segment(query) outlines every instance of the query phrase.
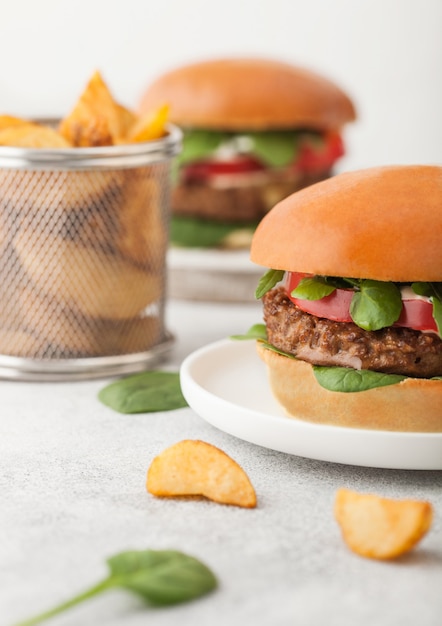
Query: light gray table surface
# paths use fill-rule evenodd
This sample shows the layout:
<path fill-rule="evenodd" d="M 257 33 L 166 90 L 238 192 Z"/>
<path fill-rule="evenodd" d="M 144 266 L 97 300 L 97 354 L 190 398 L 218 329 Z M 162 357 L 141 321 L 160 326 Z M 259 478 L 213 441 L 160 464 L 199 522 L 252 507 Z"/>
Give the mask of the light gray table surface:
<path fill-rule="evenodd" d="M 0 384 L 1 409 L 0 424 L 0 624 L 9 626 L 64 600 L 106 576 L 105 558 L 126 549 L 174 548 L 197 556 L 213 569 L 220 583 L 217 591 L 195 602 L 164 609 L 147 608 L 135 597 L 123 591 L 111 591 L 48 622 L 56 626 L 224 625 L 438 626 L 442 624 L 442 472 L 432 471 L 398 471 L 339 465 L 283 454 L 239 440 L 211 426 L 189 408 L 156 414 L 121 415 L 100 404 L 96 394 L 109 380 L 64 383 L 25 383 L 2 380 Z M 391 497 L 429 499 L 436 513 L 432 530 L 412 553 L 394 562 L 379 562 L 360 558 L 346 548 L 332 514 L 335 491 L 342 486 Z M 187 438 L 201 439 L 222 448 L 244 467 L 257 491 L 258 508 L 250 510 L 205 501 L 158 499 L 145 492 L 145 476 L 153 457 L 171 444 Z M 167 326 L 176 336 L 175 348 L 162 369 L 177 369 L 185 356 L 202 346 L 246 329 L 261 319 L 260 304 L 212 304 L 172 300 L 167 306 Z"/>

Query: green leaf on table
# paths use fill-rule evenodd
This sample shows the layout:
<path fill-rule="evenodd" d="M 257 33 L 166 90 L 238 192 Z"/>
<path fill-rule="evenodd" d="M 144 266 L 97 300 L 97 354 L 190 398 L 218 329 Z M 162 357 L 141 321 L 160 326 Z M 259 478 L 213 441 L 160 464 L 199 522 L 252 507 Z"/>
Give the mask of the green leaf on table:
<path fill-rule="evenodd" d="M 118 554 L 107 561 L 112 575 L 118 582 L 118 586 L 126 588 L 140 595 L 152 604 L 161 605 L 168 605 L 188 601 L 198 597 L 214 589 L 217 583 L 214 575 L 207 567 L 195 558 L 174 550 L 165 550 L 159 551 L 148 550 L 144 551 L 130 551 Z"/>
<path fill-rule="evenodd" d="M 181 390 L 179 372 L 170 372 L 155 370 L 129 376 L 116 381 L 106 386 L 99 392 L 98 397 L 102 403 L 116 411 L 125 414 L 143 413 L 174 410 L 188 406 Z"/>
<path fill-rule="evenodd" d="M 94 586 L 53 608 L 39 615 L 19 623 L 15 626 L 33 626 L 57 615 L 107 590 L 114 588 L 121 588 L 129 590 L 141 597 L 149 604 L 159 606 L 172 605 L 193 600 L 210 592 L 217 587 L 217 579 L 210 569 L 203 563 L 197 559 L 184 553 L 174 550 L 146 550 L 144 551 L 129 551 L 120 553 L 108 559 L 109 576 Z"/>

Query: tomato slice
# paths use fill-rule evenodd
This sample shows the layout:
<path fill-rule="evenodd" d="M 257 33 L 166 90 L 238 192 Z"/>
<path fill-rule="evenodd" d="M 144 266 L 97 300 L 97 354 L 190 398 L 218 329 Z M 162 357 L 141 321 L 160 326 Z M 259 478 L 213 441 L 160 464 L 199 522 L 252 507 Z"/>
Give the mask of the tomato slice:
<path fill-rule="evenodd" d="M 203 181 L 215 176 L 226 175 L 251 173 L 265 170 L 267 168 L 257 159 L 250 156 L 237 155 L 228 160 L 203 160 L 194 162 L 187 165 L 183 168 L 183 176 L 187 182 L 196 181 Z"/>
<path fill-rule="evenodd" d="M 353 294 L 353 290 L 341 289 L 337 289 L 327 296 L 319 300 L 306 300 L 293 297 L 291 293 L 299 283 L 302 278 L 309 275 L 300 273 L 288 272 L 286 278 L 285 287 L 289 298 L 300 309 L 315 316 L 341 322 L 352 322 L 349 310 Z M 433 332 L 438 333 L 437 325 L 433 316 L 433 307 L 431 302 L 420 298 L 404 298 L 402 302 L 403 306 L 399 319 L 395 322 L 394 326 L 405 327 L 421 331 Z"/>
<path fill-rule="evenodd" d="M 293 167 L 304 172 L 309 172 L 324 171 L 331 168 L 335 161 L 344 155 L 345 151 L 343 141 L 340 135 L 335 132 L 330 132 L 325 135 L 323 144 L 318 145 L 310 141 L 305 141 L 302 145 L 298 157 Z"/>
<path fill-rule="evenodd" d="M 291 272 L 287 274 L 286 287 L 288 297 L 302 310 L 318 317 L 324 317 L 333 321 L 348 322 L 352 321 L 349 311 L 350 304 L 354 291 L 352 290 L 336 289 L 329 295 L 319 300 L 306 300 L 293 297 L 291 293 L 299 283 L 301 279 L 309 275 L 306 274 L 295 273 Z"/>
<path fill-rule="evenodd" d="M 203 159 L 183 166 L 182 175 L 185 182 L 203 182 L 218 176 L 247 174 L 266 170 L 269 168 L 257 158 L 248 154 L 237 154 L 228 159 Z M 325 171 L 331 168 L 335 161 L 345 153 L 342 138 L 338 133 L 331 132 L 324 135 L 320 141 L 314 142 L 306 137 L 302 142 L 299 151 L 293 164 L 289 166 L 299 172 L 310 173 Z"/>
<path fill-rule="evenodd" d="M 433 314 L 433 305 L 425 300 L 417 299 L 403 299 L 403 308 L 399 318 L 395 325 L 400 326 L 407 327 L 422 331 L 431 331 L 438 332 L 437 326 Z"/>

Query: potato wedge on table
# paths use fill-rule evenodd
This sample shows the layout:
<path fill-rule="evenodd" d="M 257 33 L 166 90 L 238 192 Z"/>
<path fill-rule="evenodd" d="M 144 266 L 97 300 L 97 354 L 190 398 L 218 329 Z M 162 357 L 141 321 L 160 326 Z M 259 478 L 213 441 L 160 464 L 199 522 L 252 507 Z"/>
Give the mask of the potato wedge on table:
<path fill-rule="evenodd" d="M 217 447 L 199 440 L 183 440 L 166 449 L 153 459 L 148 471 L 146 486 L 148 491 L 153 495 L 163 497 L 192 496 L 199 495 L 219 503 L 251 508 L 256 507 L 256 496 L 255 491 L 246 473 L 233 459 Z"/>
<path fill-rule="evenodd" d="M 431 504 L 425 501 L 403 500 L 395 500 L 384 498 L 371 494 L 362 494 L 346 489 L 341 489 L 337 492 L 334 511 L 336 519 L 341 529 L 344 540 L 350 549 L 361 556 L 376 559 L 393 559 L 411 550 L 423 537 L 428 531 L 431 525 L 433 513 Z"/>

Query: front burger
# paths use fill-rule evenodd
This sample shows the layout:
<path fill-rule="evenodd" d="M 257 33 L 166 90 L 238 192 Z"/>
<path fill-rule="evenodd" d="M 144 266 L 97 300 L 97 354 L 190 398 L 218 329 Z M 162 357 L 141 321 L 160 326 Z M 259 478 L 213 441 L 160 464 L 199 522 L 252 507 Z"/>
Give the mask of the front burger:
<path fill-rule="evenodd" d="M 261 218 L 274 204 L 294 191 L 330 176 L 335 163 L 344 153 L 342 128 L 355 119 L 355 108 L 349 97 L 333 82 L 308 70 L 274 60 L 251 58 L 233 58 L 204 61 L 180 67 L 162 75 L 149 86 L 141 98 L 140 112 L 151 111 L 164 104 L 170 106 L 170 120 L 183 130 L 183 149 L 178 161 L 178 169 L 171 201 L 172 210 L 171 239 L 174 244 L 187 247 L 249 247 L 252 233 Z"/>
<path fill-rule="evenodd" d="M 275 206 L 259 224 L 251 244 L 251 261 L 269 268 L 259 283 L 256 296 L 262 298 L 265 326 L 257 343 L 258 353 L 266 363 L 272 392 L 289 415 L 316 423 L 393 431 L 442 432 L 442 167 L 402 165 L 374 168 L 341 174 L 293 194 Z"/>

